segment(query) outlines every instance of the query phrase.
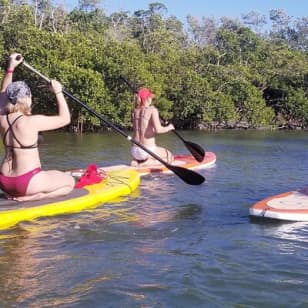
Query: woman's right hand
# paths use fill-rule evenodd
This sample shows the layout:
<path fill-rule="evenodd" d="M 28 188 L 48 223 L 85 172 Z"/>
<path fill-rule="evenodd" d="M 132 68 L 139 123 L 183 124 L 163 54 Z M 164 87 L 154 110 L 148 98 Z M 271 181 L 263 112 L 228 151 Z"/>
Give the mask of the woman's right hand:
<path fill-rule="evenodd" d="M 170 124 L 168 125 L 169 131 L 176 129 L 175 128 L 173 124 Z"/>
<path fill-rule="evenodd" d="M 14 70 L 19 64 L 23 62 L 24 58 L 23 57 L 20 53 L 15 53 L 11 54 L 9 58 L 8 69 Z"/>

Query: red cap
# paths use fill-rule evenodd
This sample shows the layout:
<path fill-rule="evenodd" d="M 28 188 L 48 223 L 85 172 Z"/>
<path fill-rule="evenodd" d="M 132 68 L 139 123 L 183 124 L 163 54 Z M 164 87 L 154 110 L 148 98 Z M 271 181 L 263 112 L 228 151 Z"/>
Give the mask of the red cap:
<path fill-rule="evenodd" d="M 147 99 L 151 97 L 152 98 L 156 96 L 148 89 L 146 88 L 140 88 L 137 94 L 137 95 L 141 100 L 143 102 Z"/>

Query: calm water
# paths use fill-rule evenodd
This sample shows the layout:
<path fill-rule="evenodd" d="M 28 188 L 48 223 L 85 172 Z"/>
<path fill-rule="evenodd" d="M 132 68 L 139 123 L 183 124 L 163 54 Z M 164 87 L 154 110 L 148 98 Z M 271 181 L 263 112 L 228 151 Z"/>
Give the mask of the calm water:
<path fill-rule="evenodd" d="M 249 218 L 249 207 L 257 201 L 271 195 L 308 185 L 308 132 L 233 132 L 214 133 L 182 132 L 185 139 L 196 142 L 217 154 L 217 165 L 201 172 L 208 181 L 202 186 L 188 186 L 175 176 L 150 176 L 143 179 L 139 190 L 132 195 L 115 203 L 109 203 L 90 211 L 72 215 L 44 218 L 31 222 L 25 222 L 0 234 L 0 306 L 5 307 L 308 307 L 308 223 L 279 223 L 254 221 Z M 66 134 L 51 134 L 45 136 L 45 142 L 41 149 L 45 167 L 66 169 L 86 166 L 91 162 L 107 165 L 126 163 L 128 159 L 129 143 L 121 136 L 112 133 L 77 136 Z M 164 135 L 158 140 L 176 153 L 187 153 L 185 146 L 173 135 Z"/>

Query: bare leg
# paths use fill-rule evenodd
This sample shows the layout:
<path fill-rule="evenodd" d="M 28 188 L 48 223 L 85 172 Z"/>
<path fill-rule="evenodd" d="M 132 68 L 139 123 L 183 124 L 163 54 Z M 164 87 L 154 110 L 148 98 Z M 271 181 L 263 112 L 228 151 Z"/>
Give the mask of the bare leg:
<path fill-rule="evenodd" d="M 54 170 L 50 170 L 48 171 L 42 171 L 34 176 L 30 181 L 27 190 L 27 195 L 25 196 L 16 198 L 15 200 L 22 201 L 33 200 L 37 200 L 45 198 L 52 198 L 65 195 L 69 193 L 73 190 L 75 183 L 74 178 L 70 175 L 66 173 L 60 171 Z"/>
<path fill-rule="evenodd" d="M 13 200 L 18 201 L 32 201 L 44 199 L 57 197 L 65 195 L 66 195 L 72 190 L 68 190 L 67 187 L 66 187 L 47 193 L 41 192 L 36 194 L 23 196 L 21 197 L 14 197 Z"/>
<path fill-rule="evenodd" d="M 36 194 L 27 196 L 15 197 L 12 198 L 12 200 L 21 202 L 24 201 L 31 201 L 43 199 L 45 195 L 44 193 L 40 193 Z"/>
<path fill-rule="evenodd" d="M 167 162 L 168 163 L 172 163 L 174 159 L 174 158 L 171 152 L 166 149 L 162 147 L 157 147 L 154 152 L 163 160 Z M 138 165 L 140 167 L 152 167 L 162 166 L 162 165 L 159 161 L 154 158 L 150 156 L 147 161 Z"/>

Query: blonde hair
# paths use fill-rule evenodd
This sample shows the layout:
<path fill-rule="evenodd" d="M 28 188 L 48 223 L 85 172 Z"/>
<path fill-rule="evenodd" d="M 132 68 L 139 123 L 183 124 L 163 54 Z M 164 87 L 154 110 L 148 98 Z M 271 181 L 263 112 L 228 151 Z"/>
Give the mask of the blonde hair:
<path fill-rule="evenodd" d="M 29 96 L 27 97 L 19 98 L 16 100 L 16 104 L 11 103 L 8 99 L 8 101 L 6 107 L 6 113 L 8 114 L 16 112 L 20 112 L 26 115 L 31 115 L 31 108 L 29 105 L 28 100 L 31 99 L 31 95 L 29 98 Z"/>

